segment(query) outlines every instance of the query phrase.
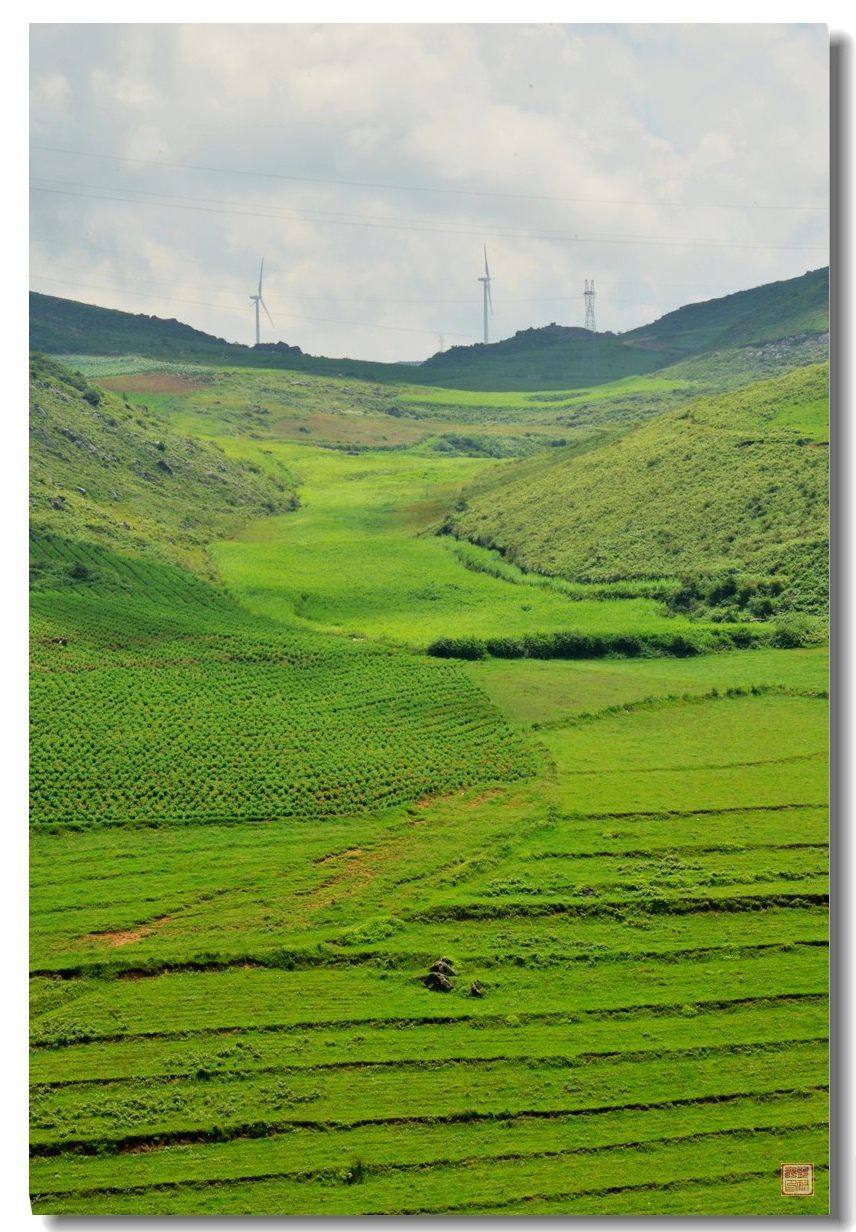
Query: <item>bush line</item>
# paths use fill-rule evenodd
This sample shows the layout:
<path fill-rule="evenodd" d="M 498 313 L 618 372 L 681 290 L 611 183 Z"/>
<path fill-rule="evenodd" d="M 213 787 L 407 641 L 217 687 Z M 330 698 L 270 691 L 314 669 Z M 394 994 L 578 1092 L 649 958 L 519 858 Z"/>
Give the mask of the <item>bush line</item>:
<path fill-rule="evenodd" d="M 572 631 L 483 638 L 471 636 L 437 638 L 427 648 L 426 653 L 432 657 L 477 660 L 487 658 L 518 659 L 594 659 L 612 656 L 625 658 L 646 657 L 691 657 L 701 654 L 762 647 L 790 648 L 809 643 L 804 639 L 792 636 L 791 631 L 778 624 L 758 626 L 718 627 L 672 633 L 652 632 L 592 634 Z"/>

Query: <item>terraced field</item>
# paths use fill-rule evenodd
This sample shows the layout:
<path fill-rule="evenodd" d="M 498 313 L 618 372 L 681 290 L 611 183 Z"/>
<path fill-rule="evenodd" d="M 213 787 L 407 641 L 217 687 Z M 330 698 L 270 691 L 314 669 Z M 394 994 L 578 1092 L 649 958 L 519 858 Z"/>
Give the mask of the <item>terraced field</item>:
<path fill-rule="evenodd" d="M 729 793 L 743 791 L 740 710 L 753 706 L 754 760 L 763 766 L 753 806 L 689 807 L 658 779 L 644 812 L 566 800 L 579 771 L 557 757 L 543 779 L 472 790 L 371 815 L 311 822 L 173 827 L 166 833 L 110 828 L 34 836 L 34 1185 L 36 1211 L 87 1213 L 344 1213 L 745 1211 L 771 1214 L 790 1209 L 777 1192 L 781 1159 L 813 1159 L 819 1170 L 813 1209 L 824 1209 L 826 1142 L 826 828 L 823 780 L 799 789 L 803 751 L 782 749 L 780 707 L 806 732 L 813 704 L 822 736 L 824 703 L 806 696 L 805 677 L 823 672 L 818 652 L 767 652 L 761 675 L 803 678 L 800 692 L 701 699 L 684 710 L 708 722 L 687 727 L 668 773 L 678 782 L 709 754 L 710 722 L 733 739 L 707 777 Z M 568 759 L 614 774 L 617 732 L 644 748 L 653 708 L 529 733 L 533 744 L 562 735 Z M 442 953 L 458 973 L 450 994 L 431 992 L 421 976 Z M 722 657 L 725 677 L 750 671 L 756 651 Z M 680 664 L 686 675 L 708 663 Z M 467 995 L 475 979 L 485 995 Z"/>
<path fill-rule="evenodd" d="M 235 472 L 294 473 L 301 509 L 238 527 L 211 549 L 229 589 L 185 572 L 165 550 L 131 553 L 110 542 L 67 538 L 43 527 L 34 539 L 32 923 L 32 1210 L 63 1215 L 627 1214 L 822 1215 L 828 1211 L 828 1018 L 827 652 L 825 646 L 583 661 L 434 659 L 412 650 L 458 612 L 467 632 L 529 632 L 571 626 L 587 631 L 697 627 L 664 611 L 656 589 L 583 594 L 468 568 L 447 540 L 419 536 L 465 475 L 490 464 L 483 459 L 348 453 L 250 437 L 211 408 L 209 425 Z M 814 1197 L 781 1197 L 780 1164 L 814 1162 Z M 449 991 L 434 991 L 424 977 L 441 956 L 452 969 Z M 354 558 L 362 535 L 372 572 L 361 580 Z"/>

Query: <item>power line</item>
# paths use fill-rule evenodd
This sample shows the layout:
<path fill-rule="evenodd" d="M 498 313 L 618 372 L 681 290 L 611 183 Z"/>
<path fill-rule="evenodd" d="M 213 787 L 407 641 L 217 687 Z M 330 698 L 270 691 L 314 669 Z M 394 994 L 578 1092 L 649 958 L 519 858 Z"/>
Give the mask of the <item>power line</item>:
<path fill-rule="evenodd" d="M 217 167 L 104 154 L 35 144 L 30 147 L 35 150 L 120 162 L 210 173 L 326 185 L 463 196 L 469 196 L 584 204 L 610 204 L 680 208 L 744 210 L 829 211 L 829 205 L 795 205 L 729 204 L 694 202 L 644 201 L 610 198 L 587 198 L 501 192 L 419 185 L 419 186 L 294 175 L 280 173 Z"/>
<path fill-rule="evenodd" d="M 110 186 L 81 183 L 51 179 L 46 181 L 35 180 L 30 186 L 35 191 L 58 193 L 68 188 L 75 188 L 93 190 L 86 193 L 70 193 L 66 195 L 78 195 L 133 204 L 148 204 L 186 208 L 197 208 L 211 212 L 216 207 L 239 207 L 243 203 L 227 200 L 190 197 L 132 188 L 112 189 L 125 195 L 118 198 L 103 193 L 111 194 Z M 404 229 L 405 225 L 416 230 L 432 230 L 429 219 L 398 216 L 393 223 L 386 216 L 336 213 L 328 211 L 302 210 L 296 213 L 277 215 L 262 215 L 248 214 L 248 216 L 275 217 L 292 220 L 337 223 L 345 225 L 367 225 Z M 610 242 L 626 242 L 603 233 L 592 233 L 585 238 L 585 242 L 596 242 L 601 239 Z M 561 233 L 544 231 L 530 233 L 522 238 L 567 238 Z M 660 242 L 656 236 L 637 236 L 632 241 L 641 243 Z M 134 197 L 161 198 L 154 201 L 136 201 Z M 46 188 L 44 184 L 63 185 L 64 188 Z M 691 240 L 687 243 L 701 244 L 710 242 Z M 247 214 L 246 210 L 240 209 L 241 214 Z M 442 228 L 440 233 L 451 229 Z M 471 235 L 477 232 L 464 232 Z"/>
<path fill-rule="evenodd" d="M 136 206 L 145 205 L 163 208 L 281 221 L 311 221 L 332 225 L 425 233 L 476 236 L 485 234 L 495 238 L 562 241 L 580 243 L 602 243 L 645 246 L 696 247 L 721 249 L 826 251 L 826 245 L 788 244 L 765 244 L 696 240 L 662 240 L 650 238 L 613 236 L 604 234 L 595 236 L 547 232 L 520 232 L 473 230 L 462 228 L 425 226 L 399 223 L 328 218 L 308 219 L 298 214 L 262 212 L 253 210 L 241 210 L 168 201 L 136 201 L 129 198 L 38 187 L 33 186 L 33 191 L 76 198 L 100 200 Z"/>

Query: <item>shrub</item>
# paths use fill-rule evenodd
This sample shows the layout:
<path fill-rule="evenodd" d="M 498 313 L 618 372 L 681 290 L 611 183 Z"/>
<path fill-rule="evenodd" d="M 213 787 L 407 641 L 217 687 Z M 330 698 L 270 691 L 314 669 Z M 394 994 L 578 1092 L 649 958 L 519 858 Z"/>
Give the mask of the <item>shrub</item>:
<path fill-rule="evenodd" d="M 487 639 L 485 645 L 486 653 L 494 657 L 510 659 L 524 657 L 524 646 L 520 638 L 512 637 L 497 637 Z"/>
<path fill-rule="evenodd" d="M 525 657 L 537 659 L 548 659 L 556 657 L 555 652 L 555 637 L 550 634 L 526 634 L 523 639 Z"/>
<path fill-rule="evenodd" d="M 436 657 L 476 660 L 486 657 L 486 648 L 481 639 L 474 637 L 463 637 L 461 638 L 443 638 L 437 639 L 427 648 L 427 653 Z"/>
<path fill-rule="evenodd" d="M 792 614 L 777 620 L 774 624 L 771 636 L 771 644 L 779 648 L 796 648 L 808 645 L 817 640 L 817 635 L 814 622 L 808 617 L 797 614 Z"/>

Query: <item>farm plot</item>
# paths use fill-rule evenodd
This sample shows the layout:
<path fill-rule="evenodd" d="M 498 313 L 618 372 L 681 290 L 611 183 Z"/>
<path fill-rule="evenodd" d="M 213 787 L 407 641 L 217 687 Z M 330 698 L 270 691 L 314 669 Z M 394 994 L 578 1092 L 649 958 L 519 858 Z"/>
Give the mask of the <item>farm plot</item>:
<path fill-rule="evenodd" d="M 606 983 L 573 998 L 564 980 L 554 993 L 576 1012 L 539 1012 L 531 980 L 517 980 L 511 997 L 486 1006 L 463 1002 L 460 1014 L 327 1023 L 268 1024 L 267 1030 L 193 1029 L 178 1008 L 187 995 L 196 1006 L 212 1004 L 212 984 L 193 993 L 187 976 L 169 991 L 172 1031 L 36 1052 L 33 1182 L 37 1211 L 117 1213 L 126 1210 L 177 1213 L 212 1200 L 210 1210 L 264 1212 L 275 1199 L 297 1214 L 315 1211 L 314 1195 L 322 1195 L 330 1210 L 433 1210 L 423 1186 L 413 1187 L 415 1169 L 436 1175 L 449 1209 L 469 1209 L 473 1175 L 496 1184 L 510 1160 L 521 1167 L 522 1188 L 501 1184 L 504 1200 L 570 1192 L 545 1165 L 549 1160 L 586 1161 L 576 1192 L 591 1195 L 596 1175 L 631 1192 L 650 1151 L 671 1151 L 672 1179 L 688 1187 L 687 1201 L 706 1172 L 698 1152 L 708 1152 L 707 1165 L 754 1144 L 750 1172 L 771 1182 L 756 1191 L 755 1212 L 776 1210 L 767 1150 L 797 1151 L 808 1144 L 817 1160 L 823 1159 L 826 1073 L 822 995 L 733 998 L 727 980 L 716 980 L 714 1002 L 626 1004 L 630 980 L 619 990 L 620 1010 Z M 227 1007 L 232 1017 L 242 994 L 234 986 L 213 999 L 213 1024 Z M 254 1001 L 269 1000 L 255 973 L 235 973 Z M 355 1198 L 346 1182 L 356 1166 L 363 1186 Z M 533 1007 L 525 1014 L 507 1013 L 523 1004 Z M 280 1003 L 292 999 L 280 981 Z M 757 971 L 753 989 L 766 982 Z"/>
<path fill-rule="evenodd" d="M 343 815 L 486 781 L 533 774 L 535 755 L 459 670 L 378 647 L 291 633 L 267 621 L 253 619 L 201 581 L 172 585 L 182 572 L 162 565 L 143 566 L 131 582 L 107 553 L 90 552 L 93 587 L 44 588 L 35 605 L 37 643 L 32 688 L 33 714 L 32 821 L 39 826 L 230 820 Z M 148 586 L 149 573 L 162 588 Z"/>
<path fill-rule="evenodd" d="M 709 698 L 698 705 L 679 702 L 539 732 L 554 759 L 563 806 L 585 811 L 626 813 L 662 809 L 685 811 L 704 808 L 824 805 L 827 791 L 828 716 L 826 699 L 767 695 Z"/>
<path fill-rule="evenodd" d="M 702 700 L 670 701 L 591 718 L 598 669 L 571 703 L 561 690 L 537 735 L 557 765 L 540 777 L 323 823 L 188 827 L 150 832 L 113 828 L 35 836 L 34 877 L 44 909 L 35 913 L 33 1210 L 48 1213 L 483 1213 L 569 1212 L 782 1213 L 777 1170 L 782 1159 L 812 1159 L 817 1168 L 812 1210 L 826 1210 L 826 823 L 822 777 L 809 801 L 796 790 L 795 759 L 825 750 L 824 699 L 789 693 L 710 697 L 712 668 L 749 681 L 758 665 L 767 681 L 810 693 L 823 675 L 811 652 L 756 652 L 682 664 L 670 688 L 703 689 Z M 672 776 L 641 812 L 569 793 L 568 783 L 602 777 L 617 795 L 630 760 L 644 782 L 654 773 Z M 746 760 L 762 765 L 756 801 L 725 805 L 704 781 L 704 804 L 686 800 L 686 775 L 737 774 Z M 421 977 L 438 954 L 450 955 L 457 974 L 447 995 L 424 988 Z M 605 663 L 607 677 L 625 672 L 623 697 L 639 692 L 637 669 L 673 671 L 673 664 Z M 474 979 L 484 996 L 466 995 Z"/>
<path fill-rule="evenodd" d="M 743 650 L 685 658 L 581 661 L 565 660 L 512 660 L 486 659 L 466 664 L 465 671 L 485 691 L 507 716 L 524 725 L 548 722 L 653 698 L 678 697 L 711 693 L 712 689 L 780 688 L 819 695 L 829 689 L 829 652 L 825 646 L 792 649 L 786 653 L 773 649 Z"/>
<path fill-rule="evenodd" d="M 348 653 L 325 653 L 311 666 L 278 663 L 247 666 L 212 664 L 142 671 L 115 669 L 53 673 L 34 680 L 34 701 L 42 718 L 35 732 L 33 819 L 38 825 L 229 820 L 342 815 L 471 784 L 533 772 L 534 758 L 460 675 L 437 673 L 426 663 L 358 649 Z"/>

